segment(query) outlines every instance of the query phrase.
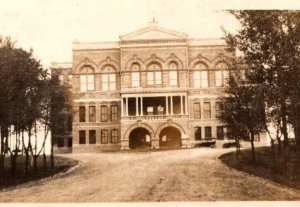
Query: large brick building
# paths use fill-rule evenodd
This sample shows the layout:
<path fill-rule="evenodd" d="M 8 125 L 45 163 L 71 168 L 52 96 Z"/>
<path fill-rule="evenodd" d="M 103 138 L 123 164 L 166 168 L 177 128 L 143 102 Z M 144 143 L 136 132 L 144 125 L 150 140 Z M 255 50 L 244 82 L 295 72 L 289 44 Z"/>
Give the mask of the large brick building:
<path fill-rule="evenodd" d="M 233 55 L 227 52 L 224 40 L 220 39 L 190 39 L 186 34 L 159 27 L 156 22 L 152 20 L 146 28 L 121 36 L 119 41 L 113 42 L 81 43 L 73 42 L 73 62 L 69 64 L 53 64 L 53 70 L 60 72 L 60 79 L 72 87 L 74 106 L 73 126 L 72 133 L 74 151 L 124 149 L 144 147 L 154 148 L 171 147 L 178 147 L 187 148 L 193 146 L 204 138 L 216 138 L 219 143 L 224 139 L 224 129 L 218 117 L 221 111 L 221 103 L 219 98 L 224 94 L 224 88 L 234 59 Z"/>

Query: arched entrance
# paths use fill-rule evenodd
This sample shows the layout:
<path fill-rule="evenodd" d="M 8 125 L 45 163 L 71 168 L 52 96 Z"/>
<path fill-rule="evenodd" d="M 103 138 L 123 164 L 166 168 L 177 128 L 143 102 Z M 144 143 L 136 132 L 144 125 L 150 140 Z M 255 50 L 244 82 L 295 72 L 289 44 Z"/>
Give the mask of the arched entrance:
<path fill-rule="evenodd" d="M 129 148 L 132 149 L 141 149 L 150 148 L 151 146 L 151 136 L 148 130 L 144 128 L 140 127 L 139 127 L 132 130 L 129 135 Z"/>
<path fill-rule="evenodd" d="M 159 143 L 160 147 L 164 148 L 181 148 L 181 131 L 176 128 L 171 126 L 165 127 L 167 128 L 162 129 L 159 135 Z"/>

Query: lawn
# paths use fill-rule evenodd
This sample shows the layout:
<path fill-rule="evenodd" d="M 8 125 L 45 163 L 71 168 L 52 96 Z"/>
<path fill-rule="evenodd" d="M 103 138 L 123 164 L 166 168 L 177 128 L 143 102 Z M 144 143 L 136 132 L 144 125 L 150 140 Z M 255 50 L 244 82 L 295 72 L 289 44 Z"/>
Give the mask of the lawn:
<path fill-rule="evenodd" d="M 273 181 L 280 184 L 300 190 L 300 152 L 295 150 L 291 148 L 285 148 L 279 153 L 276 145 L 273 154 L 271 147 L 260 147 L 256 149 L 256 162 L 254 163 L 252 162 L 251 151 L 250 149 L 241 150 L 241 154 L 239 156 L 239 160 L 236 160 L 235 152 L 228 153 L 223 155 L 219 158 L 221 160 L 230 167 L 234 168 L 241 171 Z"/>
<path fill-rule="evenodd" d="M 6 157 L 5 160 L 5 172 L 4 176 L 0 178 L 0 191 L 9 187 L 13 187 L 30 181 L 37 180 L 47 177 L 52 176 L 58 173 L 66 171 L 73 166 L 77 165 L 78 161 L 68 158 L 57 156 L 54 157 L 55 165 L 53 169 L 50 169 L 50 157 L 47 157 L 47 166 L 45 169 L 43 166 L 43 158 L 41 155 L 38 159 L 38 169 L 35 173 L 32 166 L 29 166 L 29 171 L 27 176 L 25 176 L 25 157 L 23 156 L 19 156 L 17 160 L 17 167 L 16 172 L 14 176 L 12 175 L 10 167 L 10 157 Z"/>

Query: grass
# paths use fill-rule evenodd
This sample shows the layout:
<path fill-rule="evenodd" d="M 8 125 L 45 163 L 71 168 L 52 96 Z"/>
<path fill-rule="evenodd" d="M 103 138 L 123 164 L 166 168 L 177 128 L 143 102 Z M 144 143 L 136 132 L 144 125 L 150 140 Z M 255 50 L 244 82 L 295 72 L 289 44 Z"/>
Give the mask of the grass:
<path fill-rule="evenodd" d="M 256 148 L 256 161 L 254 164 L 252 161 L 251 149 L 242 150 L 239 156 L 239 160 L 236 160 L 235 152 L 228 153 L 221 156 L 219 159 L 227 165 L 238 170 L 246 172 L 253 175 L 267 179 L 280 184 L 300 190 L 300 168 L 299 170 L 300 162 L 300 152 L 288 148 L 284 149 L 279 153 L 276 146 L 273 154 L 271 147 L 262 147 Z"/>
<path fill-rule="evenodd" d="M 30 181 L 39 180 L 46 177 L 52 176 L 58 173 L 67 171 L 70 168 L 78 164 L 78 161 L 68 158 L 56 156 L 55 157 L 54 161 L 55 165 L 53 169 L 50 169 L 50 157 L 47 156 L 47 166 L 45 169 L 43 166 L 43 158 L 41 155 L 38 159 L 38 169 L 35 173 L 32 166 L 29 166 L 28 176 L 25 176 L 25 157 L 23 156 L 19 156 L 17 160 L 17 167 L 15 175 L 13 176 L 11 172 L 10 165 L 10 157 L 6 157 L 5 160 L 5 170 L 4 174 L 0 179 L 0 190 L 6 189 L 6 188 L 10 187 L 14 187 L 18 185 L 26 183 Z"/>

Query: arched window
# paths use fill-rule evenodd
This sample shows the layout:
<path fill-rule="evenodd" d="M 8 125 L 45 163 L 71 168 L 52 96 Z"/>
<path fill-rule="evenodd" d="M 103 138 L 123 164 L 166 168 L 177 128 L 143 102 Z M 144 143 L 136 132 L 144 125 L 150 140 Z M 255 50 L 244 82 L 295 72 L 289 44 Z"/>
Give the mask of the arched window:
<path fill-rule="evenodd" d="M 205 64 L 201 63 L 198 63 L 194 66 L 193 77 L 194 88 L 207 88 L 208 86 L 208 68 Z"/>
<path fill-rule="evenodd" d="M 162 83 L 162 71 L 161 66 L 157 63 L 150 63 L 147 68 L 147 85 L 151 86 L 152 85 L 161 85 Z"/>
<path fill-rule="evenodd" d="M 140 65 L 137 63 L 133 63 L 131 69 L 131 83 L 132 87 L 140 87 Z"/>
<path fill-rule="evenodd" d="M 178 84 L 178 64 L 175 62 L 170 62 L 169 65 L 169 85 L 172 86 L 177 86 Z"/>
<path fill-rule="evenodd" d="M 227 64 L 223 62 L 219 63 L 216 66 L 215 76 L 216 80 L 216 85 L 217 87 L 221 87 L 225 86 L 228 82 L 229 76 L 229 68 Z"/>
<path fill-rule="evenodd" d="M 114 68 L 110 65 L 108 65 L 104 67 L 102 77 L 101 75 L 102 85 L 102 91 L 112 91 L 116 90 L 116 72 Z"/>
<path fill-rule="evenodd" d="M 80 90 L 81 92 L 92 91 L 94 90 L 94 72 L 92 68 L 88 67 L 85 67 L 81 69 L 80 74 L 81 72 L 80 79 Z"/>

